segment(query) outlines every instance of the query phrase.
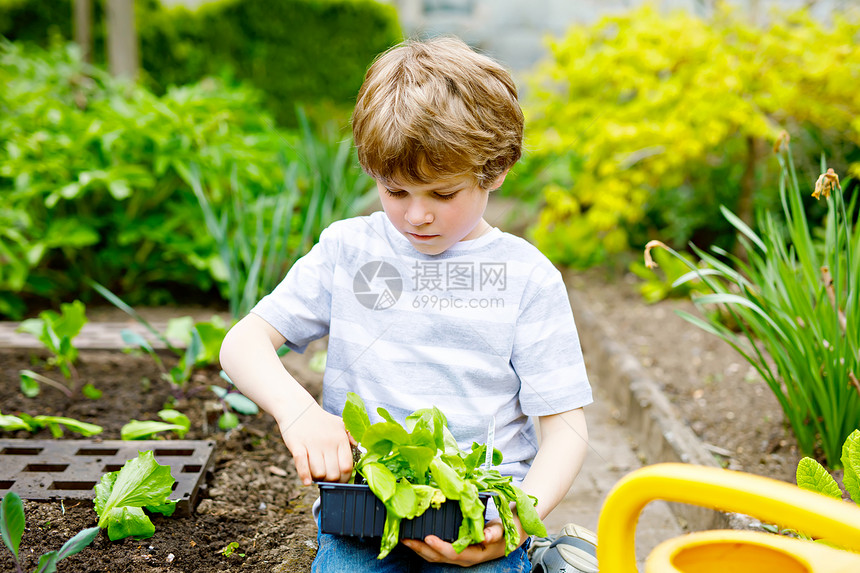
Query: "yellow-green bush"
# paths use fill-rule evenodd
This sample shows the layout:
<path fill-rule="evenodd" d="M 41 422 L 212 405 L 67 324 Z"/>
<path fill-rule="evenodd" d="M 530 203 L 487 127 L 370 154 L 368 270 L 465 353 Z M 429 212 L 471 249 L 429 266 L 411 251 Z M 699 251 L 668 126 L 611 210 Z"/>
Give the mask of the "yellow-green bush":
<path fill-rule="evenodd" d="M 665 13 L 648 6 L 604 19 L 590 27 L 573 27 L 566 36 L 551 43 L 551 58 L 538 68 L 530 83 L 526 107 L 529 147 L 537 165 L 555 164 L 552 178 L 542 178 L 544 206 L 533 234 L 537 243 L 554 261 L 586 267 L 627 249 L 631 241 L 642 242 L 650 229 L 661 228 L 661 235 L 682 244 L 699 231 L 718 235 L 719 205 L 724 204 L 749 221 L 757 201 L 773 200 L 777 166 L 769 148 L 783 128 L 793 135 L 795 152 L 826 153 L 830 164 L 842 163 L 843 171 L 860 172 L 860 17 L 850 21 L 838 15 L 828 27 L 814 20 L 804 11 L 772 16 L 768 26 L 754 26 L 740 13 L 721 9 L 708 21 L 683 12 Z"/>

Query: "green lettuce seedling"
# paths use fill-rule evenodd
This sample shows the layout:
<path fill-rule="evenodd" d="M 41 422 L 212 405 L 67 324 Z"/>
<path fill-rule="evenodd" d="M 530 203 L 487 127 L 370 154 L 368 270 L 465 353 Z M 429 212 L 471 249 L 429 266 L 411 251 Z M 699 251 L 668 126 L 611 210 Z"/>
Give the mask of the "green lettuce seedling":
<path fill-rule="evenodd" d="M 23 569 L 19 560 L 19 549 L 25 526 L 25 519 L 23 503 L 18 495 L 13 492 L 8 492 L 0 503 L 0 534 L 5 545 L 13 555 L 17 573 L 23 573 Z M 41 556 L 33 573 L 55 573 L 58 561 L 82 551 L 93 541 L 100 531 L 99 527 L 91 527 L 83 530 L 67 541 L 59 551 L 51 551 Z"/>
<path fill-rule="evenodd" d="M 190 419 L 184 414 L 176 410 L 170 409 L 165 409 L 158 412 L 158 415 L 164 422 L 154 421 L 144 421 L 132 420 L 121 428 L 121 438 L 124 440 L 140 440 L 149 438 L 160 432 L 167 431 L 173 431 L 181 440 L 190 429 Z"/>
<path fill-rule="evenodd" d="M 140 539 L 150 538 L 156 529 L 143 509 L 169 516 L 175 511 L 175 502 L 168 499 L 175 481 L 170 472 L 170 467 L 161 465 L 156 462 L 152 451 L 143 451 L 137 458 L 130 460 L 118 471 L 105 474 L 95 488 L 94 506 L 99 518 L 98 527 L 107 528 L 109 538 L 113 541 L 129 537 Z"/>
<path fill-rule="evenodd" d="M 54 437 L 58 438 L 63 436 L 63 427 L 87 437 L 101 433 L 104 429 L 100 426 L 65 417 L 41 415 L 37 416 L 32 416 L 25 413 L 19 413 L 19 416 L 0 414 L 0 431 L 12 431 L 22 429 L 32 432 L 36 432 L 47 426 Z"/>
<path fill-rule="evenodd" d="M 29 370 L 20 370 L 20 389 L 25 396 L 33 398 L 40 393 L 40 382 L 58 389 L 68 397 L 72 396 L 77 389 L 80 382 L 79 377 L 74 365 L 78 357 L 79 350 L 74 346 L 73 341 L 87 322 L 84 303 L 76 300 L 72 303 L 64 303 L 60 305 L 61 313 L 49 310 L 41 312 L 38 317 L 24 320 L 16 331 L 32 334 L 52 355 L 47 361 L 49 365 L 58 367 L 67 381 L 65 384 Z M 87 398 L 96 399 L 101 396 L 101 392 L 90 384 L 86 384 L 80 389 Z"/>
<path fill-rule="evenodd" d="M 239 425 L 239 418 L 233 411 L 246 415 L 256 415 L 259 411 L 258 406 L 252 401 L 237 391 L 229 390 L 218 386 L 212 385 L 208 388 L 217 396 L 221 403 L 223 411 L 218 420 L 218 425 L 220 429 L 226 431 L 234 428 Z M 231 389 L 236 387 L 225 371 L 221 370 L 220 377 L 229 383 Z"/>
<path fill-rule="evenodd" d="M 422 514 L 430 507 L 437 508 L 447 499 L 458 501 L 463 516 L 458 539 L 452 544 L 458 553 L 468 546 L 484 540 L 484 507 L 478 493 L 488 492 L 497 495 L 497 504 L 504 530 L 506 555 L 518 547 L 519 537 L 510 504 L 515 501 L 521 525 L 527 534 L 546 536 L 546 530 L 535 509 L 536 500 L 512 484 L 512 476 L 502 476 L 497 470 L 481 466 L 487 446 L 474 443 L 470 453 L 463 452 L 448 428 L 444 414 L 436 407 L 418 410 L 405 418 L 406 428 L 397 423 L 384 408 L 377 409 L 383 422 L 371 424 L 364 403 L 356 393 L 349 393 L 343 411 L 343 418 L 346 429 L 365 451 L 360 460 L 355 464 L 353 478 L 357 472 L 365 478 L 371 491 L 382 501 L 386 508 L 386 519 L 378 559 L 384 558 L 398 543 L 400 523 L 404 519 L 412 519 Z M 502 462 L 502 453 L 494 449 L 492 459 L 494 466 Z"/>

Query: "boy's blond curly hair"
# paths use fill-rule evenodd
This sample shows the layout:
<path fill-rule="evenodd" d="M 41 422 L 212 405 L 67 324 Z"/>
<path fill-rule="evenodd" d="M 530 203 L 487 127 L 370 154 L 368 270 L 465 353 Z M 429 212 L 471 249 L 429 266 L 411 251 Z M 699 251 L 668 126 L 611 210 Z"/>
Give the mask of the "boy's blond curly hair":
<path fill-rule="evenodd" d="M 467 175 L 474 177 L 480 187 L 486 189 L 521 157 L 524 118 L 518 102 L 517 89 L 508 71 L 489 57 L 477 53 L 458 38 L 439 37 L 425 41 L 406 41 L 381 54 L 370 67 L 358 95 L 352 118 L 353 134 L 361 166 L 371 176 L 382 181 L 406 184 L 424 184 Z"/>

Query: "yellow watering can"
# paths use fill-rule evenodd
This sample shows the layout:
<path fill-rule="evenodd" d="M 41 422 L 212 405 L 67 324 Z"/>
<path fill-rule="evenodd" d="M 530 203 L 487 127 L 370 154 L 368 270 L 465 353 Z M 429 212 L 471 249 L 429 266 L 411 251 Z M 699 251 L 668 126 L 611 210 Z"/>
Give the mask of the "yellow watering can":
<path fill-rule="evenodd" d="M 740 472 L 707 467 L 673 463 L 648 466 L 635 471 L 620 480 L 609 494 L 602 510 L 598 526 L 597 560 L 602 573 L 637 573 L 633 534 L 639 514 L 650 501 L 659 499 L 697 505 L 723 511 L 743 513 L 764 521 L 795 529 L 849 550 L 844 551 L 816 542 L 788 538 L 763 532 L 720 530 L 694 533 L 665 541 L 652 551 L 646 560 L 645 573 L 738 573 L 775 571 L 781 573 L 860 573 L 860 554 L 849 551 L 860 551 L 860 508 L 852 504 L 807 491 L 781 481 Z"/>

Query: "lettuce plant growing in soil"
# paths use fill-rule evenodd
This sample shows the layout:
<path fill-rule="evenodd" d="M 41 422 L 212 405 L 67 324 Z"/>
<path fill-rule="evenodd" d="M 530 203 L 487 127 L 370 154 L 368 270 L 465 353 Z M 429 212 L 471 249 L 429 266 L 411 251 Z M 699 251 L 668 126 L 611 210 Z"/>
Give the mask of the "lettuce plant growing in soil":
<path fill-rule="evenodd" d="M 168 516 L 173 514 L 176 504 L 168 499 L 175 481 L 170 472 L 170 467 L 161 465 L 156 462 L 152 451 L 142 451 L 137 458 L 128 461 L 120 470 L 103 475 L 100 481 L 95 487 L 94 507 L 99 516 L 98 527 L 107 528 L 109 538 L 114 541 L 128 537 L 143 539 L 151 537 L 155 533 L 155 528 L 150 519 L 144 512 L 144 508 L 151 512 L 158 513 Z"/>
<path fill-rule="evenodd" d="M 149 439 L 157 433 L 167 431 L 173 431 L 179 439 L 182 439 L 190 429 L 190 420 L 187 416 L 176 410 L 170 409 L 164 409 L 158 412 L 158 416 L 164 421 L 161 422 L 148 420 L 144 421 L 132 420 L 121 428 L 121 436 L 123 440 L 138 440 Z"/>
<path fill-rule="evenodd" d="M 13 555 L 17 573 L 24 573 L 19 559 L 20 544 L 25 527 L 25 518 L 23 504 L 19 496 L 13 492 L 8 492 L 0 503 L 0 534 L 5 545 Z M 56 571 L 58 562 L 63 559 L 79 552 L 92 543 L 98 534 L 100 529 L 96 526 L 81 531 L 63 544 L 59 551 L 49 551 L 41 556 L 33 573 L 52 573 Z"/>
<path fill-rule="evenodd" d="M 20 371 L 21 391 L 27 397 L 36 397 L 40 392 L 40 382 L 53 387 L 64 393 L 67 397 L 71 397 L 81 384 L 75 365 L 79 352 L 73 341 L 87 322 L 84 303 L 77 301 L 61 304 L 61 314 L 51 310 L 42 311 L 38 317 L 24 320 L 16 331 L 30 334 L 38 340 L 51 355 L 46 364 L 59 368 L 67 382 L 62 383 L 27 369 Z M 85 397 L 96 399 L 101 396 L 101 392 L 90 384 L 85 384 L 79 388 Z"/>
<path fill-rule="evenodd" d="M 47 426 L 55 438 L 63 437 L 63 427 L 71 431 L 76 432 L 86 437 L 97 435 L 103 431 L 103 427 L 67 417 L 42 415 L 33 416 L 19 411 L 18 416 L 0 414 L 0 431 L 26 430 L 32 432 L 36 432 Z"/>
<path fill-rule="evenodd" d="M 519 536 L 510 503 L 515 502 L 521 524 L 526 533 L 546 537 L 546 530 L 535 509 L 536 500 L 512 484 L 512 476 L 502 476 L 499 471 L 482 464 L 486 457 L 487 445 L 473 444 L 470 454 L 463 452 L 447 427 L 447 419 L 437 407 L 417 410 L 406 418 L 406 428 L 395 421 L 384 408 L 377 409 L 383 421 L 371 425 L 365 405 L 357 394 L 349 393 L 343 412 L 344 426 L 365 451 L 354 467 L 353 476 L 360 474 L 365 478 L 370 489 L 386 506 L 386 519 L 378 558 L 382 559 L 397 545 L 401 519 L 414 519 L 431 507 L 438 508 L 446 499 L 458 501 L 463 516 L 458 539 L 452 544 L 458 553 L 470 545 L 484 540 L 484 507 L 477 494 L 487 492 L 496 494 L 496 504 L 504 529 L 506 555 L 519 546 Z M 502 462 L 501 451 L 492 450 L 492 466 Z"/>

